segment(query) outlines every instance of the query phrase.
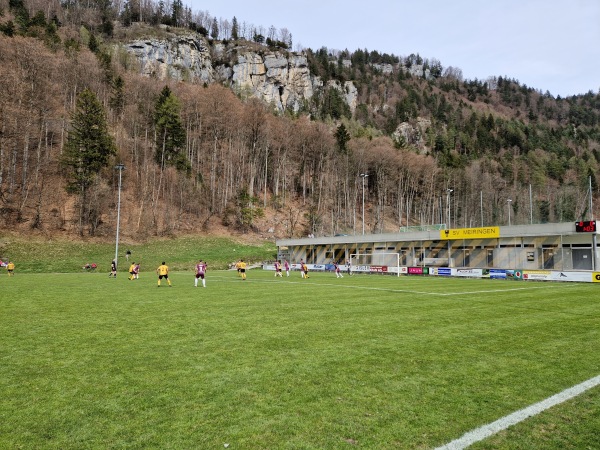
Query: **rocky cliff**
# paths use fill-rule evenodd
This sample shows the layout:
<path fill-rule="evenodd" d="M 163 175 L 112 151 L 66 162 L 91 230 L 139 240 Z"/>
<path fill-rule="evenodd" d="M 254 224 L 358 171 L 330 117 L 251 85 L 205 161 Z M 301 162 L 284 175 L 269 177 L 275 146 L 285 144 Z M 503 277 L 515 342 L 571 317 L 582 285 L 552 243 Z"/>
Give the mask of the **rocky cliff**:
<path fill-rule="evenodd" d="M 201 36 L 194 33 L 165 39 L 141 39 L 130 42 L 124 45 L 125 50 L 136 58 L 141 74 L 162 79 L 168 78 L 199 83 L 209 83 L 220 82 L 236 90 L 243 90 L 273 106 L 280 112 L 287 110 L 298 112 L 304 103 L 326 87 L 338 89 L 353 112 L 356 107 L 358 92 L 351 80 L 345 83 L 331 82 L 324 85 L 320 78 L 311 74 L 309 69 L 306 55 L 302 53 L 271 51 L 259 52 L 243 45 L 224 45 L 220 43 L 212 46 Z"/>

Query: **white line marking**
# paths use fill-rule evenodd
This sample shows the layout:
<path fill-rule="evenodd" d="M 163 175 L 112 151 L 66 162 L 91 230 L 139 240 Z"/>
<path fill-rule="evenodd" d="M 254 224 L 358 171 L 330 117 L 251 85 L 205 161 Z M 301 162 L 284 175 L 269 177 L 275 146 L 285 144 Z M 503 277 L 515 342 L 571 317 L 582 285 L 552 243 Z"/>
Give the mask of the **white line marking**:
<path fill-rule="evenodd" d="M 481 427 L 466 433 L 462 437 L 435 449 L 436 450 L 461 450 L 466 448 L 471 445 L 495 434 L 530 417 L 534 416 L 550 408 L 573 398 L 596 386 L 600 385 L 600 375 L 599 375 L 541 401 Z"/>
<path fill-rule="evenodd" d="M 285 280 L 286 284 L 295 284 L 309 286 L 330 286 L 339 288 L 356 289 L 388 292 L 416 294 L 430 296 L 439 296 L 443 297 L 448 296 L 453 296 L 481 294 L 500 292 L 525 291 L 540 289 L 545 289 L 545 286 L 536 286 L 518 287 L 506 289 L 499 289 L 472 291 L 450 292 L 433 292 L 404 289 L 383 288 L 377 287 L 327 283 L 318 282 Z M 284 282 L 283 280 L 276 281 L 276 280 L 255 279 L 248 280 L 249 284 L 260 283 L 280 283 Z M 235 281 L 232 279 L 221 277 L 214 277 L 213 279 L 218 278 L 225 280 Z M 570 286 L 565 284 L 566 285 L 562 286 L 566 288 Z"/>

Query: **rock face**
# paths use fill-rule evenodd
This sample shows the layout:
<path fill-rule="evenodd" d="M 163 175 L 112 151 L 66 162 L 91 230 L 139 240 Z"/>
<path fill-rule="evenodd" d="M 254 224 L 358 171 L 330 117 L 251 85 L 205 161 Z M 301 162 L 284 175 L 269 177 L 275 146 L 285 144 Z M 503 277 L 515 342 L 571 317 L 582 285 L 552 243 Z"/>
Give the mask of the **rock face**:
<path fill-rule="evenodd" d="M 221 82 L 235 90 L 247 91 L 251 95 L 261 99 L 281 112 L 287 110 L 298 112 L 316 93 L 321 91 L 324 87 L 320 78 L 311 74 L 309 69 L 306 55 L 299 53 L 287 53 L 270 51 L 263 54 L 243 47 L 227 47 L 220 43 L 211 48 L 202 36 L 190 34 L 161 40 L 157 39 L 137 40 L 125 45 L 125 50 L 136 57 L 143 75 L 156 77 L 160 79 L 168 78 L 205 83 Z M 339 89 L 352 111 L 356 108 L 358 95 L 357 88 L 349 81 L 342 86 L 339 82 L 326 85 L 331 88 Z"/>
<path fill-rule="evenodd" d="M 214 71 L 212 65 L 212 60 L 209 48 L 205 41 L 198 39 L 191 35 L 187 35 L 167 40 L 136 40 L 124 46 L 126 51 L 136 56 L 141 68 L 141 74 L 156 77 L 160 79 L 172 78 L 172 79 L 211 83 L 215 81 Z"/>
<path fill-rule="evenodd" d="M 358 91 L 354 83 L 350 81 L 346 81 L 343 85 L 337 80 L 330 80 L 327 84 L 328 87 L 338 90 L 340 92 L 353 113 L 357 107 Z"/>
<path fill-rule="evenodd" d="M 296 112 L 301 108 L 303 101 L 311 98 L 314 94 L 314 88 L 320 85 L 320 80 L 310 74 L 306 57 L 300 54 L 291 54 L 287 56 L 277 52 L 262 56 L 254 52 L 248 52 L 238 55 L 237 62 L 233 65 L 232 72 L 229 82 L 233 88 L 242 89 L 247 89 L 255 96 L 262 99 L 266 102 L 272 104 L 280 111 L 289 109 Z"/>
<path fill-rule="evenodd" d="M 385 63 L 387 64 L 372 64 L 372 67 L 377 70 L 384 74 L 388 75 L 393 73 L 394 71 L 394 66 L 391 64 Z"/>
<path fill-rule="evenodd" d="M 412 147 L 416 149 L 420 152 L 425 152 L 427 149 L 424 137 L 425 137 L 427 130 L 431 125 L 431 121 L 428 119 L 419 117 L 413 122 L 404 122 L 400 123 L 395 131 L 392 135 L 392 138 L 396 141 Z"/>

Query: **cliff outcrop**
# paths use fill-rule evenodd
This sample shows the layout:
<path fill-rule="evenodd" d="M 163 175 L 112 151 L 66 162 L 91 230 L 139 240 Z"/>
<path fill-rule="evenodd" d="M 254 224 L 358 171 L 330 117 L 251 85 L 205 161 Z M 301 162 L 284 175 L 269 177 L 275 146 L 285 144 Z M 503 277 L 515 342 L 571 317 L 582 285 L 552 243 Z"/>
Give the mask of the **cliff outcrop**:
<path fill-rule="evenodd" d="M 173 79 L 198 83 L 212 83 L 219 82 L 239 91 L 245 91 L 252 96 L 259 98 L 281 112 L 288 110 L 297 112 L 316 94 L 320 92 L 326 87 L 339 90 L 352 111 L 356 108 L 358 93 L 352 81 L 324 85 L 321 79 L 310 72 L 306 55 L 302 53 L 275 51 L 257 51 L 242 45 L 224 44 L 215 44 L 211 46 L 205 38 L 195 33 L 164 39 L 138 39 L 124 45 L 125 50 L 136 58 L 141 74 L 162 79 Z"/>

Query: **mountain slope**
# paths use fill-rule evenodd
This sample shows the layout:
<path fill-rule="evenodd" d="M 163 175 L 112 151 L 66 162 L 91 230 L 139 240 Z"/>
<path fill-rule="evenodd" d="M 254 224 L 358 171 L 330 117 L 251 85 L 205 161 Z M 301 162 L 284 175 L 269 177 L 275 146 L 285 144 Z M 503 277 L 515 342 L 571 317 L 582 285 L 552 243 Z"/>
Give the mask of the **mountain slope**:
<path fill-rule="evenodd" d="M 112 39 L 66 23 L 58 28 L 41 16 L 24 31 L 0 35 L 0 75 L 7 85 L 0 93 L 0 192 L 1 224 L 4 228 L 75 234 L 82 220 L 85 234 L 113 236 L 115 227 L 118 176 L 110 163 L 96 178 L 85 205 L 65 191 L 61 160 L 78 94 L 88 87 L 105 107 L 108 126 L 119 151 L 114 162 L 124 163 L 121 225 L 124 235 L 139 239 L 164 234 L 231 230 L 262 233 L 266 237 L 355 232 L 362 219 L 363 182 L 366 226 L 370 232 L 396 231 L 400 226 L 448 222 L 453 226 L 474 226 L 506 223 L 509 210 L 514 223 L 574 220 L 588 213 L 588 184 L 597 196 L 596 175 L 600 158 L 600 95 L 591 93 L 566 99 L 554 98 L 509 79 L 461 80 L 460 72 L 414 55 L 403 58 L 358 50 L 353 52 L 306 51 L 302 78 L 311 82 L 312 95 L 297 95 L 292 103 L 262 102 L 224 73 L 252 53 L 265 60 L 275 54 L 289 62 L 298 57 L 285 51 L 244 42 L 203 40 L 214 78 L 182 81 L 142 70 L 144 63 L 123 49 L 135 42 L 180 36 L 190 32 L 152 27 L 114 28 Z M 184 135 L 180 145 L 172 147 L 182 165 L 161 164 L 169 135 L 161 128 L 157 102 L 167 85 L 171 107 L 162 119 L 178 120 Z M 0 20 L 4 31 L 15 16 L 6 12 Z M 274 77 L 275 97 L 283 97 Z M 350 98 L 348 85 L 357 88 Z"/>

